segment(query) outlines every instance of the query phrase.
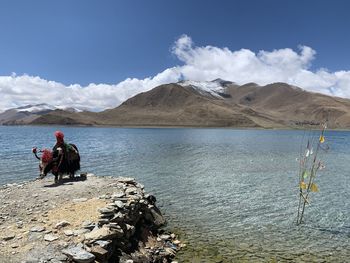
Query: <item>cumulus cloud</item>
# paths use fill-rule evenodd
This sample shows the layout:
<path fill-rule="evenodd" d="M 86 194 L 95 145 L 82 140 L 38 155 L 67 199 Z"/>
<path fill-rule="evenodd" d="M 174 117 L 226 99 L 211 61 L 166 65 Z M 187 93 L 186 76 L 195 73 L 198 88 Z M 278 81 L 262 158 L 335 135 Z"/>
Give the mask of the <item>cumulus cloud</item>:
<path fill-rule="evenodd" d="M 275 82 L 284 82 L 301 87 L 309 91 L 322 93 L 335 96 L 350 98 L 350 71 L 345 71 L 330 72 L 326 69 L 319 69 L 313 72 L 310 68 L 313 60 L 315 59 L 316 51 L 307 46 L 299 46 L 297 51 L 287 48 L 270 51 L 261 51 L 255 53 L 247 49 L 241 49 L 236 51 L 232 51 L 227 48 L 222 48 L 210 46 L 199 47 L 195 46 L 191 38 L 186 35 L 182 35 L 174 44 L 172 51 L 184 64 L 179 70 L 185 79 L 198 80 L 211 80 L 216 78 L 220 78 L 233 81 L 239 84 L 244 84 L 250 82 L 254 82 L 263 85 Z"/>
<path fill-rule="evenodd" d="M 180 76 L 177 68 L 169 68 L 153 77 L 143 79 L 129 78 L 115 85 L 99 84 L 90 84 L 84 87 L 78 84 L 66 86 L 61 83 L 46 80 L 39 77 L 25 75 L 17 76 L 13 74 L 10 76 L 0 76 L 0 110 L 2 110 L 30 104 L 46 103 L 54 106 L 65 107 L 76 107 L 74 108 L 96 111 L 116 107 L 129 98 L 141 92 L 148 91 L 154 87 L 164 83 L 177 82 Z"/>
<path fill-rule="evenodd" d="M 156 75 L 144 79 L 128 78 L 121 82 L 114 85 L 100 84 L 90 84 L 84 87 L 78 84 L 66 86 L 58 82 L 46 80 L 36 76 L 21 75 L 0 76 L 0 110 L 35 103 L 47 103 L 55 106 L 72 107 L 91 110 L 100 110 L 115 107 L 136 94 L 147 91 L 159 85 L 172 82 L 176 82 L 180 79 L 206 81 L 220 78 L 242 84 L 253 82 L 263 85 L 275 82 L 284 82 L 301 87 L 307 90 L 335 96 L 350 98 L 350 71 L 344 71 L 331 72 L 326 69 L 311 70 L 311 64 L 316 55 L 316 51 L 306 46 L 299 46 L 297 51 L 287 48 L 269 51 L 260 51 L 256 53 L 248 49 L 232 50 L 225 48 L 210 46 L 196 46 L 188 35 L 183 35 L 176 40 L 171 51 L 182 64 L 166 69 Z"/>

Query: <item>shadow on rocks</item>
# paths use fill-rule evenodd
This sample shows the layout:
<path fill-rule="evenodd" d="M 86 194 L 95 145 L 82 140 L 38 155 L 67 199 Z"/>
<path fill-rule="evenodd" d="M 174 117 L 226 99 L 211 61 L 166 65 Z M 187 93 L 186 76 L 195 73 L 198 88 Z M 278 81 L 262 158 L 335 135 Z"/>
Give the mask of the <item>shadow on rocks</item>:
<path fill-rule="evenodd" d="M 52 184 L 44 185 L 44 187 L 49 187 L 47 188 L 56 187 L 62 185 L 62 184 L 67 185 L 73 185 L 73 181 L 74 182 L 84 181 L 88 179 L 87 178 L 86 176 L 76 176 L 78 177 L 69 178 L 71 177 L 62 178 L 62 180 L 61 181 L 57 183 L 53 182 Z"/>

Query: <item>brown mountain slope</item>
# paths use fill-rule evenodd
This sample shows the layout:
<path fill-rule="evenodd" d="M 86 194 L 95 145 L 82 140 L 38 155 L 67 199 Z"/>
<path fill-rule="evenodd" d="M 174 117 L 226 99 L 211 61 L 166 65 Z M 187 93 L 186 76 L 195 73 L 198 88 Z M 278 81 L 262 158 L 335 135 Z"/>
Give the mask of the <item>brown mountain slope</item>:
<path fill-rule="evenodd" d="M 275 120 L 291 127 L 303 125 L 310 126 L 318 125 L 328 119 L 328 125 L 333 128 L 350 128 L 350 100 L 321 94 L 308 92 L 299 88 L 283 83 L 276 83 L 263 86 L 259 86 L 255 84 L 251 84 L 240 86 L 231 86 L 226 91 L 231 95 L 230 102 L 246 106 L 258 112 L 263 112 Z"/>
<path fill-rule="evenodd" d="M 125 102 L 119 107 L 99 113 L 99 119 L 103 124 L 114 125 L 143 126 L 198 126 L 221 127 L 231 126 L 240 127 L 256 127 L 260 126 L 246 115 L 241 113 L 241 108 L 237 105 L 232 105 L 228 107 L 224 100 L 201 95 L 193 89 L 180 86 L 176 84 L 166 84 L 158 87 L 148 92 L 139 94 Z"/>
<path fill-rule="evenodd" d="M 25 124 L 32 121 L 38 117 L 40 115 L 34 114 L 32 114 L 28 112 L 18 112 L 14 109 L 10 109 L 12 110 L 8 110 L 1 114 L 0 115 L 0 124 L 3 125 L 18 125 Z"/>
<path fill-rule="evenodd" d="M 233 83 L 224 86 L 217 95 L 204 92 L 191 86 L 185 86 L 177 84 L 167 84 L 159 86 L 147 92 L 141 93 L 129 99 L 116 108 L 97 113 L 84 112 L 80 113 L 72 113 L 64 111 L 53 111 L 34 120 L 31 124 L 57 124 L 135 126 L 170 126 L 215 127 L 253 127 L 276 128 L 302 128 L 313 127 L 318 128 L 320 123 L 328 119 L 328 125 L 332 128 L 350 128 L 350 100 L 308 92 L 296 87 L 283 83 L 276 83 L 264 86 L 260 86 L 254 83 L 250 83 L 240 86 Z"/>
<path fill-rule="evenodd" d="M 33 120 L 30 124 L 37 125 L 52 125 L 56 124 L 61 125 L 98 125 L 98 118 L 97 113 L 89 112 L 72 112 L 61 110 L 55 110 L 45 115 L 39 117 Z"/>

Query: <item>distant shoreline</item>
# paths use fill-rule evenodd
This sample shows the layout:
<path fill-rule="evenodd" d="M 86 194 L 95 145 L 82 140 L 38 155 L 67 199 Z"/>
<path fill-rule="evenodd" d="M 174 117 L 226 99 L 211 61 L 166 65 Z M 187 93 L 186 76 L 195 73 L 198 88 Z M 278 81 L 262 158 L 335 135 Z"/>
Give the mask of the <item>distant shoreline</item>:
<path fill-rule="evenodd" d="M 317 131 L 321 128 L 302 127 L 298 128 L 286 127 L 267 127 L 269 128 L 263 127 L 245 127 L 223 126 L 184 126 L 186 125 L 180 126 L 170 126 L 148 125 L 144 126 L 140 125 L 129 125 L 131 126 L 125 125 L 84 125 L 78 124 L 74 125 L 54 124 L 23 124 L 19 125 L 0 125 L 0 127 L 63 127 L 70 128 L 68 127 L 77 128 L 111 128 L 134 129 L 185 129 L 183 128 L 190 129 L 211 129 L 246 130 L 269 130 L 302 131 L 304 130 Z M 332 128 L 328 128 L 327 131 L 350 131 L 350 129 Z"/>

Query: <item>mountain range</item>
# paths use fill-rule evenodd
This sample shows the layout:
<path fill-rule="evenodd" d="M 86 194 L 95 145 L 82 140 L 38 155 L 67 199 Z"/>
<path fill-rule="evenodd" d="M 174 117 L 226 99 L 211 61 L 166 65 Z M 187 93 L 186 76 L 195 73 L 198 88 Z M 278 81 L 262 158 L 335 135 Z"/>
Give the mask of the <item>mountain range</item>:
<path fill-rule="evenodd" d="M 252 83 L 241 85 L 228 81 L 218 79 L 211 81 L 204 82 L 192 81 L 184 81 L 161 85 L 147 92 L 141 93 L 127 100 L 118 107 L 100 112 L 79 111 L 75 109 L 61 109 L 44 104 L 32 105 L 8 110 L 0 114 L 0 124 L 7 125 L 25 124 L 36 125 L 86 125 L 135 126 L 159 126 L 218 127 L 284 128 L 318 128 L 321 123 L 327 121 L 329 128 L 335 128 L 346 129 L 350 128 L 350 100 L 306 91 L 300 88 L 284 83 L 275 83 L 263 86 Z"/>
<path fill-rule="evenodd" d="M 28 105 L 10 109 L 0 113 L 0 124 L 5 125 L 17 125 L 30 124 L 39 117 L 49 113 L 56 110 L 60 110 L 71 113 L 75 112 L 79 112 L 79 110 L 74 108 L 62 107 L 59 108 L 48 104 L 42 103 L 43 104 Z"/>

